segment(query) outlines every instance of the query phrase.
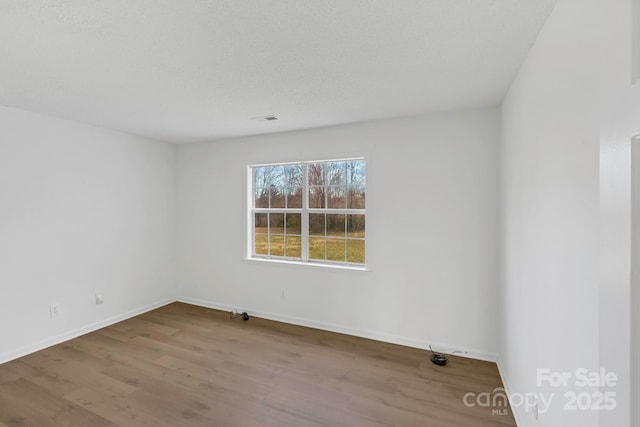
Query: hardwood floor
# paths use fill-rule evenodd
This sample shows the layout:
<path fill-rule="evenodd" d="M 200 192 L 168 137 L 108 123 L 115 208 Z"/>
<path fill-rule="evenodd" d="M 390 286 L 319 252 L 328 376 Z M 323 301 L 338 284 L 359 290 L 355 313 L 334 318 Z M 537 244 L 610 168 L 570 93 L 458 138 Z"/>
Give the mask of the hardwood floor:
<path fill-rule="evenodd" d="M 466 407 L 462 397 L 469 392 L 491 392 L 502 385 L 495 364 L 451 356 L 449 366 L 439 367 L 430 363 L 426 351 L 256 318 L 230 320 L 228 313 L 180 303 L 175 303 L 16 360 L 0 365 L 0 427 L 27 426 L 154 426 L 384 426 L 457 427 L 516 426 L 512 415 L 492 415 L 492 407 Z"/>

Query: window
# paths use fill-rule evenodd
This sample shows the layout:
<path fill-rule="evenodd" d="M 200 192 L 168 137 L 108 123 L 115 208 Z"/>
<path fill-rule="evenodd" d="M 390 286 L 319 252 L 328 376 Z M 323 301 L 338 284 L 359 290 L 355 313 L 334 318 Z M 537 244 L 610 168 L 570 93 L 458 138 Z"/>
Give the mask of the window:
<path fill-rule="evenodd" d="M 251 166 L 250 196 L 252 200 L 250 220 L 252 257 L 315 263 L 361 266 L 365 266 L 365 210 L 366 188 L 366 164 L 364 158 Z"/>

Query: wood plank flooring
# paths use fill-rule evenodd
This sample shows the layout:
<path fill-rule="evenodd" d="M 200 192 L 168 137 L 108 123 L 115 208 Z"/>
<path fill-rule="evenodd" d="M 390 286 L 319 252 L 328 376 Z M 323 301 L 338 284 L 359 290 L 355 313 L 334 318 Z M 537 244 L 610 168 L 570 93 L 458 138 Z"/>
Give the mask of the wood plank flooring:
<path fill-rule="evenodd" d="M 431 365 L 426 351 L 256 318 L 245 322 L 240 319 L 230 320 L 228 313 L 180 303 L 174 303 L 28 356 L 0 365 L 0 427 L 27 426 L 74 426 L 91 427 L 114 426 L 381 426 L 460 427 L 516 426 L 511 415 L 492 415 L 492 408 L 464 406 L 463 397 L 467 392 L 491 392 L 502 385 L 495 364 L 452 356 L 447 367 Z"/>

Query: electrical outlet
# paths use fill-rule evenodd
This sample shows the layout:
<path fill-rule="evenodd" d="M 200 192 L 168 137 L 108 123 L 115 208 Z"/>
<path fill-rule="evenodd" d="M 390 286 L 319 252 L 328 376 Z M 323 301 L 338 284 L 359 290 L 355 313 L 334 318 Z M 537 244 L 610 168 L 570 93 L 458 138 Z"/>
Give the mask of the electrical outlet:
<path fill-rule="evenodd" d="M 60 311 L 60 305 L 56 303 L 50 305 L 50 317 L 56 317 L 59 315 Z"/>
<path fill-rule="evenodd" d="M 95 296 L 95 304 L 102 304 L 104 300 L 103 299 L 103 295 L 99 293 L 96 293 Z"/>

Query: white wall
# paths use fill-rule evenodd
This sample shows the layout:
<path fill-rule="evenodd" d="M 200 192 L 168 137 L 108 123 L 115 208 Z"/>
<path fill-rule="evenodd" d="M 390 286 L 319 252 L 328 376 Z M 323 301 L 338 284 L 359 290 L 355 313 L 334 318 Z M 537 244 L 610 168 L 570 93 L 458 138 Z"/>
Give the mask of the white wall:
<path fill-rule="evenodd" d="M 146 308 L 175 295 L 174 237 L 175 225 L 175 152 L 171 145 L 17 110 L 0 107 L 0 362 L 10 359 Z M 50 319 L 49 304 L 60 303 L 61 314 Z M 103 305 L 94 305 L 94 292 L 103 292 L 105 301 Z"/>
<path fill-rule="evenodd" d="M 596 371 L 599 361 L 599 290 L 598 286 L 599 190 L 599 70 L 595 2 L 582 0 L 560 0 L 549 18 L 505 99 L 502 112 L 502 219 L 500 367 L 509 392 L 555 394 L 551 409 L 536 422 L 533 412 L 527 412 L 524 407 L 514 408 L 520 426 L 598 426 L 598 413 L 593 411 L 564 411 L 565 392 L 598 391 L 575 387 L 573 378 L 567 388 L 536 387 L 537 368 L 548 368 L 554 371 L 574 372 L 578 367 Z"/>
<path fill-rule="evenodd" d="M 601 148 L 600 174 L 601 226 L 600 262 L 601 267 L 600 286 L 600 365 L 616 371 L 621 379 L 617 392 L 618 409 L 613 412 L 603 412 L 600 417 L 601 426 L 636 426 L 640 424 L 640 418 L 630 425 L 630 408 L 635 407 L 636 414 L 640 414 L 640 396 L 636 395 L 633 404 L 630 400 L 630 311 L 639 312 L 640 306 L 630 307 L 631 275 L 631 225 L 632 221 L 630 177 L 631 173 L 631 141 L 633 136 L 640 135 L 640 86 L 631 87 L 630 82 L 633 68 L 631 15 L 632 3 L 640 3 L 636 0 L 599 0 L 598 27 L 601 40 L 599 48 L 600 64 L 601 126 L 600 130 Z M 633 214 L 634 227 L 640 228 L 640 210 L 634 209 Z M 634 362 L 637 368 L 640 355 L 636 353 Z M 636 258 L 636 279 L 640 268 Z M 640 285 L 636 280 L 634 284 L 636 294 Z M 640 372 L 636 372 L 636 378 L 640 379 Z M 636 21 L 636 26 L 640 26 L 640 21 Z M 636 37 L 640 34 L 637 27 Z"/>
<path fill-rule="evenodd" d="M 225 308 L 238 308 L 276 319 L 421 347 L 431 343 L 444 349 L 452 348 L 470 351 L 476 356 L 494 358 L 497 347 L 497 308 L 498 160 L 499 114 L 497 109 L 478 110 L 367 123 L 238 139 L 178 147 L 179 241 L 179 283 L 185 300 Z M 246 166 L 253 163 L 334 158 L 365 154 L 368 158 L 367 237 L 369 241 L 368 261 L 372 271 L 349 271 L 315 267 L 286 265 L 244 260 L 245 232 Z"/>

